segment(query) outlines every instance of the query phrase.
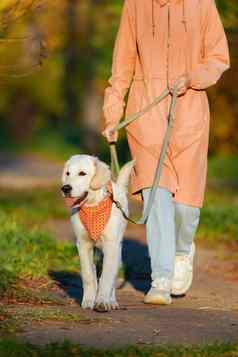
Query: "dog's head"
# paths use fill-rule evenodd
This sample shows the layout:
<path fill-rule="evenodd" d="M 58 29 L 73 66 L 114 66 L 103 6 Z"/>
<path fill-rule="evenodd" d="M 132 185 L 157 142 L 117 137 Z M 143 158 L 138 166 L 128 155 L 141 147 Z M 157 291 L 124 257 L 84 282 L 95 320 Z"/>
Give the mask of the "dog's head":
<path fill-rule="evenodd" d="M 62 190 L 64 197 L 73 198 L 77 199 L 80 203 L 85 200 L 90 190 L 98 190 L 107 184 L 111 177 L 111 172 L 109 166 L 94 156 L 84 155 L 74 155 L 65 164 L 62 176 Z"/>

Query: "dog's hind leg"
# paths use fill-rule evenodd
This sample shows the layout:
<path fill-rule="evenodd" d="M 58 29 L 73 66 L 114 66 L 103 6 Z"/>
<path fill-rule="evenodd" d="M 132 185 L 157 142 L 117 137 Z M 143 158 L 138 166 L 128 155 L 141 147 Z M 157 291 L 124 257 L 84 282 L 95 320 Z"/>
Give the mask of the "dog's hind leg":
<path fill-rule="evenodd" d="M 94 308 L 97 291 L 97 287 L 96 268 L 93 261 L 93 243 L 89 241 L 80 241 L 80 243 L 77 243 L 78 250 L 80 258 L 81 273 L 83 285 L 83 297 L 81 307 L 85 309 L 92 309 Z"/>

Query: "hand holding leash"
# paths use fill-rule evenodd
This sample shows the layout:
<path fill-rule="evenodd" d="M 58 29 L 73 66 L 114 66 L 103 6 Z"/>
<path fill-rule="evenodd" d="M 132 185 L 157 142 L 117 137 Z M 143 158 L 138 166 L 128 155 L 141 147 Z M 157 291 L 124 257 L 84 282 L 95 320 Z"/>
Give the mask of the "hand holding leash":
<path fill-rule="evenodd" d="M 114 130 L 115 125 L 113 124 L 108 124 L 102 133 L 102 135 L 106 138 L 109 143 L 114 142 L 116 142 L 118 139 L 118 131 L 116 130 Z"/>
<path fill-rule="evenodd" d="M 185 94 L 188 89 L 189 89 L 191 85 L 191 81 L 189 76 L 186 72 L 185 74 L 181 76 L 171 85 L 170 89 L 170 93 L 173 94 L 173 93 L 176 88 L 177 93 L 177 97 L 178 96 Z"/>

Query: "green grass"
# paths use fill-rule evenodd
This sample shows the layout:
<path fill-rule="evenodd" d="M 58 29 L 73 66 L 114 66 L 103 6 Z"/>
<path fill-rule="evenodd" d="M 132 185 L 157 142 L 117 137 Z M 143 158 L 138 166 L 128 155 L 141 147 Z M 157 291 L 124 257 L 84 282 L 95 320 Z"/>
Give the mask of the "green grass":
<path fill-rule="evenodd" d="M 44 281 L 41 279 L 34 280 L 28 279 L 21 280 L 10 282 L 7 286 L 8 289 L 5 288 L 5 292 L 7 290 L 5 297 L 7 297 L 7 301 L 15 303 L 16 302 L 28 304 L 36 304 L 41 305 L 45 304 L 50 305 L 57 305 L 57 306 L 66 304 L 66 302 L 63 298 L 56 295 L 51 291 L 47 291 L 46 289 L 55 288 L 54 282 L 50 280 L 48 276 L 44 277 Z M 33 282 L 32 287 L 29 283 Z"/>
<path fill-rule="evenodd" d="M 166 346 L 154 347 L 153 348 L 147 347 L 129 347 L 120 349 L 100 350 L 84 348 L 66 341 L 60 344 L 56 343 L 41 347 L 19 342 L 15 340 L 0 340 L 0 356 L 19 357 L 66 357 L 111 357 L 238 357 L 238 344 L 216 344 L 199 347 Z"/>
<path fill-rule="evenodd" d="M 68 213 L 64 205 L 59 189 L 59 187 L 48 189 L 40 189 L 32 191 L 33 190 L 16 191 L 0 190 L 0 203 L 1 201 L 0 213 L 5 214 L 19 222 L 29 225 L 34 224 L 40 224 L 53 219 L 67 219 Z"/>
<path fill-rule="evenodd" d="M 16 318 L 21 320 L 26 320 L 29 322 L 38 321 L 36 322 L 49 321 L 53 321 L 72 322 L 79 322 L 84 320 L 84 319 L 80 314 L 63 311 L 59 309 L 53 309 L 50 310 L 46 308 L 42 309 L 40 308 L 36 308 L 38 309 L 32 309 L 25 311 L 18 311 L 15 315 Z"/>
<path fill-rule="evenodd" d="M 232 157 L 232 156 L 228 157 L 224 156 L 225 157 L 218 156 L 220 157 L 213 157 L 209 158 L 208 169 L 208 179 L 213 180 L 211 179 L 218 180 L 224 180 L 228 181 L 229 180 L 237 183 L 238 173 L 238 156 L 236 156 Z"/>
<path fill-rule="evenodd" d="M 204 242 L 209 244 L 226 243 L 231 243 L 238 242 L 238 157 L 215 157 L 209 159 L 208 168 L 208 183 L 206 192 L 204 205 L 201 211 L 201 218 L 198 233 L 198 238 Z"/>
<path fill-rule="evenodd" d="M 45 158 L 61 162 L 63 162 L 76 153 L 81 154 L 81 149 L 77 146 L 66 142 L 64 138 L 56 132 L 48 131 L 43 132 L 39 135 L 34 137 L 32 141 L 22 147 L 22 152 L 30 152 L 38 155 Z"/>
<path fill-rule="evenodd" d="M 33 307 L 33 306 L 24 305 L 21 309 L 10 309 L 7 307 L 0 307 L 0 333 L 8 337 L 11 333 L 11 336 L 17 332 L 23 331 L 26 326 L 32 325 L 32 323 L 53 322 L 69 323 L 92 324 L 100 322 L 101 323 L 107 323 L 112 321 L 112 318 L 99 315 L 98 318 L 92 318 L 83 316 L 77 311 L 68 311 L 64 309 L 53 306 L 44 306 L 44 308 L 37 306 Z"/>
<path fill-rule="evenodd" d="M 32 228 L 29 230 L 24 227 L 6 214 L 1 214 L 0 219 L 0 259 L 1 263 L 0 272 L 0 293 L 2 293 L 18 279 L 48 277 L 48 272 L 56 270 L 75 271 L 78 269 L 79 265 L 78 255 L 73 244 L 67 243 L 58 243 L 46 233 L 37 228 Z"/>
<path fill-rule="evenodd" d="M 24 326 L 29 326 L 34 322 L 38 323 L 50 321 L 50 322 L 75 323 L 79 323 L 90 324 L 98 322 L 103 323 L 111 322 L 111 318 L 106 318 L 102 315 L 97 318 L 92 318 L 83 316 L 77 311 L 70 312 L 59 308 L 54 306 L 52 307 L 46 307 L 42 308 L 38 306 L 34 307 L 30 306 L 31 307 L 25 306 L 20 309 L 16 310 L 12 310 L 7 308 L 0 308 L 0 332 L 5 334 L 15 333 L 24 330 Z"/>
<path fill-rule="evenodd" d="M 9 142 L 9 139 L 3 135 L 0 139 L 0 149 L 3 151 L 20 154 L 29 153 L 34 154 L 42 158 L 58 162 L 63 162 L 71 156 L 76 153 L 81 154 L 81 149 L 76 145 L 68 143 L 65 139 L 59 132 L 51 130 L 40 130 L 35 133 L 31 139 L 26 142 L 21 143 Z"/>
<path fill-rule="evenodd" d="M 1 263 L 0 268 L 0 296 L 6 291 L 17 300 L 31 302 L 45 301 L 49 302 L 52 298 L 45 293 L 31 291 L 21 286 L 15 286 L 20 279 L 35 279 L 48 278 L 48 271 L 61 270 L 77 272 L 79 268 L 79 261 L 75 246 L 71 243 L 59 243 L 54 240 L 43 227 L 49 220 L 68 219 L 68 214 L 58 188 L 48 190 L 20 191 L 10 191 L 1 190 L 0 195 L 0 200 L 1 204 L 0 209 L 0 259 Z"/>
<path fill-rule="evenodd" d="M 221 243 L 238 242 L 238 190 L 230 190 L 229 188 L 225 188 L 222 190 L 210 188 L 206 191 L 206 197 L 204 206 L 201 211 L 201 216 L 199 228 L 198 233 L 198 237 L 204 241 L 210 243 L 215 242 L 213 243 L 223 242 Z"/>

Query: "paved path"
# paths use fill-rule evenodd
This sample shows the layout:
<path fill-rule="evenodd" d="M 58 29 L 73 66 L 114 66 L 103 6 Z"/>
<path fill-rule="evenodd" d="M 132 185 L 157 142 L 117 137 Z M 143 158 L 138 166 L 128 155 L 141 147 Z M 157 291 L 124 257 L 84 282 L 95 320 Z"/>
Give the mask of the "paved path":
<path fill-rule="evenodd" d="M 1 188 L 24 189 L 35 187 L 47 187 L 59 184 L 62 170 L 63 164 L 47 161 L 37 157 L 30 155 L 22 155 L 17 157 L 13 155 L 7 154 L 0 154 L 0 186 Z"/>

